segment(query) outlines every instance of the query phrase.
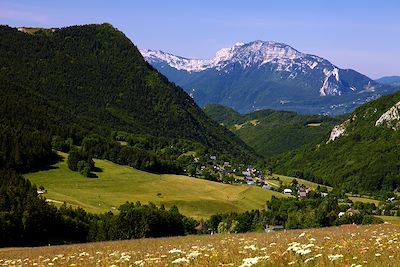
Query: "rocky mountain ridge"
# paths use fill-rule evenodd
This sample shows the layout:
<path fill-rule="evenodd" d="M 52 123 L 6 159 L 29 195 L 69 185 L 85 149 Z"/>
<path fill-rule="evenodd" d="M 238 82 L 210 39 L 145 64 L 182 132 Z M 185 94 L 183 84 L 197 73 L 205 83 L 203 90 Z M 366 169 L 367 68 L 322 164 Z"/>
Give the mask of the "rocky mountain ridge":
<path fill-rule="evenodd" d="M 317 56 L 303 53 L 286 44 L 276 42 L 259 40 L 249 43 L 236 43 L 233 47 L 220 49 L 212 59 L 190 59 L 164 52 L 143 49 L 139 50 L 147 61 L 172 81 L 183 87 L 195 100 L 198 104 L 203 105 L 210 103 L 222 104 L 244 113 L 267 108 L 295 111 L 302 113 L 318 113 L 334 115 L 348 112 L 360 105 L 392 91 L 391 87 L 382 85 L 363 75 L 353 70 L 339 68 L 327 60 Z"/>

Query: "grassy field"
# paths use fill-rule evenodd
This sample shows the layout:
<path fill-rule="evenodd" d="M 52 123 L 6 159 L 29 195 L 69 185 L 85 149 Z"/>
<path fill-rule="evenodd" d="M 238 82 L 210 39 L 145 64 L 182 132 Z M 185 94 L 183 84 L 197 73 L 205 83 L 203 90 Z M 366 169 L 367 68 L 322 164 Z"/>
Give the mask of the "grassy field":
<path fill-rule="evenodd" d="M 279 177 L 279 180 L 282 181 L 283 184 L 291 184 L 292 180 L 295 179 L 297 180 L 299 184 L 303 184 L 307 187 L 315 190 L 317 188 L 319 184 L 302 179 L 277 174 L 273 174 L 274 177 Z M 271 179 L 272 180 L 265 180 L 273 186 L 278 187 L 279 187 L 279 182 L 280 181 Z M 328 190 L 332 190 L 332 187 L 326 186 L 324 186 L 328 188 Z M 324 185 L 319 185 L 322 186 Z"/>
<path fill-rule="evenodd" d="M 0 249 L 0 265 L 11 266 L 115 266 L 196 266 L 200 267 L 215 266 L 237 266 L 241 267 L 254 266 L 344 266 L 352 267 L 369 266 L 400 266 L 400 254 L 398 253 L 400 244 L 400 225 L 390 224 L 367 226 L 345 225 L 341 227 L 285 231 L 267 234 L 255 233 L 193 236 L 111 242 L 94 243 L 75 245 L 32 248 L 22 248 Z"/>
<path fill-rule="evenodd" d="M 284 185 L 285 184 L 290 184 L 294 178 L 295 179 L 297 180 L 299 184 L 303 184 L 307 187 L 315 190 L 318 186 L 319 184 L 302 179 L 286 176 L 275 174 L 274 175 L 275 177 L 279 177 L 280 181 L 282 181 Z M 380 201 L 375 199 L 370 198 L 367 196 L 353 196 L 350 194 L 346 194 L 350 200 L 354 202 L 371 203 L 376 204 L 374 205 L 379 206 Z M 267 180 L 269 184 L 273 185 L 271 186 L 279 187 L 279 181 L 275 180 Z M 328 191 L 332 190 L 333 188 L 328 186 L 324 186 L 327 187 Z M 321 187 L 325 185 L 320 185 Z"/>
<path fill-rule="evenodd" d="M 376 204 L 374 205 L 379 206 L 380 201 L 378 200 L 366 197 L 359 197 L 349 196 L 348 198 L 354 202 L 371 203 Z"/>
<path fill-rule="evenodd" d="M 400 217 L 396 216 L 385 216 L 381 215 L 383 216 L 376 216 L 382 219 L 386 222 L 387 222 L 394 224 L 400 224 Z"/>
<path fill-rule="evenodd" d="M 69 170 L 66 163 L 66 154 L 60 153 L 64 160 L 55 165 L 53 169 L 28 174 L 24 176 L 38 186 L 44 186 L 47 191 L 46 198 L 57 202 L 66 202 L 74 206 L 79 206 L 91 212 L 103 212 L 116 209 L 120 205 L 128 201 L 134 202 L 139 201 L 146 203 L 151 201 L 156 204 L 164 204 L 167 208 L 175 204 L 183 214 L 197 218 L 206 218 L 213 214 L 264 208 L 266 201 L 273 196 L 283 197 L 282 194 L 252 186 L 232 185 L 223 184 L 179 175 L 158 175 L 137 170 L 127 166 L 121 166 L 105 160 L 95 160 L 95 165 L 103 171 L 95 173 L 99 178 L 86 178 L 78 173 Z"/>
<path fill-rule="evenodd" d="M 310 123 L 306 125 L 309 127 L 320 127 L 321 125 L 321 123 Z"/>

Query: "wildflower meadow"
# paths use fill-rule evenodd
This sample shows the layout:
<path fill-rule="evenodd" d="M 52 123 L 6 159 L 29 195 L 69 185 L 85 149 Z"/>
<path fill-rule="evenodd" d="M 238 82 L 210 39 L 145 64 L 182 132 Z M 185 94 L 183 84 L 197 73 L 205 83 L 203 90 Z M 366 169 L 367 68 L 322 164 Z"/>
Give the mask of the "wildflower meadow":
<path fill-rule="evenodd" d="M 107 266 L 111 267 L 122 266 L 232 266 L 240 267 L 255 266 L 346 266 L 350 267 L 371 266 L 400 266 L 400 225 L 393 224 L 367 225 L 366 226 L 348 225 L 327 228 L 284 231 L 268 233 L 227 234 L 131 240 L 70 245 L 29 248 L 14 248 L 0 249 L 0 266 Z"/>

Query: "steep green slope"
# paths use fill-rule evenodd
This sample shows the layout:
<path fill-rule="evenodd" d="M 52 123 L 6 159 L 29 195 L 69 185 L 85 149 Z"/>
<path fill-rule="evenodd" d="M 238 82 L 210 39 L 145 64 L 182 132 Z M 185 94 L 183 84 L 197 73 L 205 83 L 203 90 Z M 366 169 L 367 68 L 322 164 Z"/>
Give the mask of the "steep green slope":
<path fill-rule="evenodd" d="M 271 161 L 275 171 L 302 177 L 334 186 L 344 188 L 349 191 L 370 192 L 394 190 L 400 186 L 400 154 L 399 107 L 395 104 L 400 102 L 400 93 L 391 95 L 385 96 L 357 108 L 343 123 L 336 127 L 333 131 L 337 137 L 333 140 L 326 139 L 318 145 L 314 145 L 288 153 Z"/>
<path fill-rule="evenodd" d="M 237 135 L 246 143 L 253 148 L 260 154 L 268 158 L 300 147 L 306 144 L 313 143 L 318 143 L 322 138 L 328 134 L 331 129 L 338 120 L 331 117 L 316 115 L 299 115 L 293 112 L 268 110 L 264 110 L 242 115 L 230 108 L 219 105 L 207 105 L 204 109 L 207 115 L 216 121 L 224 125 Z"/>
<path fill-rule="evenodd" d="M 126 36 L 108 24 L 96 25 L 76 26 L 53 30 L 37 30 L 27 33 L 5 26 L 0 26 L 0 97 L 4 102 L 0 114 L 3 136 L 13 136 L 19 131 L 38 131 L 40 135 L 49 137 L 43 142 L 48 145 L 52 135 L 56 134 L 65 137 L 72 137 L 78 144 L 88 133 L 96 133 L 106 136 L 116 130 L 139 134 L 145 134 L 161 137 L 185 139 L 200 143 L 209 148 L 246 160 L 255 159 L 254 154 L 242 141 L 207 117 L 203 112 L 183 90 L 170 82 L 145 62 L 138 50 Z M 18 154 L 15 147 L 22 144 L 21 140 L 14 140 L 12 145 L 3 143 L 0 160 L 7 161 L 11 155 Z"/>

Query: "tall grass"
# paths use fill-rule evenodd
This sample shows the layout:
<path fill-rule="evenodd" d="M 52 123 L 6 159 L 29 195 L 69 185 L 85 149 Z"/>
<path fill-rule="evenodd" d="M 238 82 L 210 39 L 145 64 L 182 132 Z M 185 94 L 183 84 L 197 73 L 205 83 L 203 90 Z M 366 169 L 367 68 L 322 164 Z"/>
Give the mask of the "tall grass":
<path fill-rule="evenodd" d="M 212 266 L 313 266 L 400 266 L 400 226 L 389 224 L 366 226 L 347 225 L 340 227 L 287 231 L 270 234 L 251 233 L 247 234 L 231 234 L 207 236 L 194 236 L 167 238 L 95 243 L 75 245 L 33 248 L 0 249 L 0 265 L 9 266 L 13 265 L 42 266 L 197 266 L 201 267 Z"/>

